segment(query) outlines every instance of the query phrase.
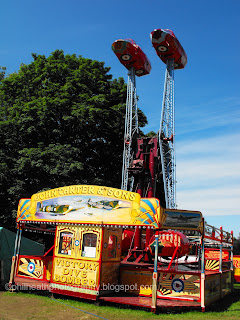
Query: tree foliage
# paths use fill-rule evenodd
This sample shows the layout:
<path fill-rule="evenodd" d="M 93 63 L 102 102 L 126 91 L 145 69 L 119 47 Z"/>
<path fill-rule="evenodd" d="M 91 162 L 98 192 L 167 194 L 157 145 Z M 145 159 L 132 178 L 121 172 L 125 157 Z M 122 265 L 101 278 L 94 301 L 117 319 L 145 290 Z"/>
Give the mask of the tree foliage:
<path fill-rule="evenodd" d="M 0 82 L 3 78 L 4 79 L 6 71 L 6 67 L 4 67 L 0 66 Z"/>
<path fill-rule="evenodd" d="M 157 136 L 157 133 L 153 131 L 151 131 L 146 134 L 144 135 L 147 137 L 151 137 L 149 138 Z"/>
<path fill-rule="evenodd" d="M 240 238 L 236 239 L 237 238 L 234 238 L 233 247 L 233 254 L 236 255 L 240 255 Z"/>
<path fill-rule="evenodd" d="M 119 187 L 121 178 L 126 90 L 126 85 L 122 78 L 115 79 L 109 74 L 110 68 L 104 66 L 103 62 L 95 61 L 74 55 L 64 55 L 63 51 L 57 50 L 48 57 L 42 55 L 32 54 L 34 61 L 28 65 L 21 65 L 19 72 L 2 77 L 0 84 L 0 192 L 1 211 L 0 216 L 2 226 L 14 225 L 12 215 L 16 212 L 18 200 L 23 197 L 27 198 L 40 190 L 74 184 L 95 184 Z M 143 113 L 139 111 L 140 127 L 148 123 Z"/>

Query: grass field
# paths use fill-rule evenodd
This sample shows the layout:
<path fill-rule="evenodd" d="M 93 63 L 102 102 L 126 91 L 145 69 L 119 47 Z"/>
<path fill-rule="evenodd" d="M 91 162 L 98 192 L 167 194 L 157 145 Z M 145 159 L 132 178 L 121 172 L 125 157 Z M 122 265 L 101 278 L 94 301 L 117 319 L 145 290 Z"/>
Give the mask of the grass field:
<path fill-rule="evenodd" d="M 56 298 L 52 299 L 48 296 L 39 295 L 35 293 L 20 293 L 0 292 L 0 320 L 12 320 L 16 319 L 33 320 L 48 319 L 69 320 L 84 319 L 88 320 L 93 319 L 125 320 L 152 319 L 168 319 L 185 320 L 189 319 L 196 320 L 205 319 L 218 320 L 222 318 L 232 320 L 240 320 L 240 285 L 235 285 L 235 289 L 233 295 L 227 297 L 213 306 L 204 313 L 196 310 L 190 311 L 186 310 L 184 311 L 174 310 L 174 312 L 170 310 L 166 310 L 162 313 L 157 314 L 153 314 L 149 311 L 133 308 L 121 307 L 109 305 L 96 306 L 93 302 L 83 302 L 73 298 Z"/>

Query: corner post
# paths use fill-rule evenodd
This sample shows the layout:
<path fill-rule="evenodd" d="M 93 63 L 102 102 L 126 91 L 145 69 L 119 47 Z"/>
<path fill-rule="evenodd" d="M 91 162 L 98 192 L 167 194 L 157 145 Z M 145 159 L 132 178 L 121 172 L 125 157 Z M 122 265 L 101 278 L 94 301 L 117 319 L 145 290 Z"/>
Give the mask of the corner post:
<path fill-rule="evenodd" d="M 205 310 L 205 250 L 204 246 L 205 232 L 205 222 L 203 217 L 203 231 L 201 241 L 201 271 L 200 288 L 201 306 L 203 313 Z"/>
<path fill-rule="evenodd" d="M 11 270 L 10 275 L 9 283 L 9 287 L 10 289 L 13 283 L 16 269 L 16 267 L 18 259 L 18 255 L 19 255 L 21 239 L 22 231 L 22 227 L 19 223 L 17 226 L 17 232 L 15 240 L 14 254 L 12 258 Z"/>
<path fill-rule="evenodd" d="M 157 299 L 157 278 L 158 272 L 157 274 L 158 262 L 158 237 L 159 239 L 158 231 L 156 235 L 155 233 L 155 252 L 154 265 L 154 269 L 152 283 L 152 302 L 151 311 L 154 313 L 156 313 Z"/>

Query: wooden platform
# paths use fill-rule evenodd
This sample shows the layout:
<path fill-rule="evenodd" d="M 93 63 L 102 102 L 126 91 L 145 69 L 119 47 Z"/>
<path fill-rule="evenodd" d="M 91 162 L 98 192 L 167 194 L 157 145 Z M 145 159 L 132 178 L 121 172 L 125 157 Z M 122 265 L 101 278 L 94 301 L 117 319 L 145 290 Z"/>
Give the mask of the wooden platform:
<path fill-rule="evenodd" d="M 141 307 L 147 308 L 151 308 L 152 299 L 148 297 L 132 296 L 115 296 L 109 297 L 111 296 L 107 296 L 103 297 L 98 298 L 100 301 L 104 301 L 116 304 L 122 304 Z M 197 308 L 201 307 L 201 306 L 200 302 L 195 301 L 191 301 L 185 300 L 186 301 L 181 300 L 171 299 L 157 299 L 157 307 L 161 308 L 176 307 L 190 307 Z"/>

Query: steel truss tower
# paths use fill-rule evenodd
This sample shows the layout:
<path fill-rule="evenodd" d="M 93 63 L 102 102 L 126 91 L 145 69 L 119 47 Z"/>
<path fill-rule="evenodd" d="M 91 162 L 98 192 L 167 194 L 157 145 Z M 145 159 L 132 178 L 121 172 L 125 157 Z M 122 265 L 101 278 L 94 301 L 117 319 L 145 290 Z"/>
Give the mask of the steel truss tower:
<path fill-rule="evenodd" d="M 135 73 L 135 69 L 131 68 L 128 73 L 127 97 L 126 102 L 126 110 L 125 125 L 124 146 L 123 157 L 122 178 L 122 182 L 121 189 L 126 190 L 132 191 L 133 181 L 133 176 L 129 180 L 128 173 L 128 169 L 133 158 L 133 154 L 132 145 L 133 138 L 139 131 L 138 124 L 137 103 L 136 88 Z"/>
<path fill-rule="evenodd" d="M 174 59 L 172 58 L 167 60 L 165 78 L 163 99 L 162 106 L 162 111 L 160 127 L 158 134 L 162 167 L 165 194 L 166 208 L 172 209 L 176 208 L 176 186 L 175 153 L 175 135 L 174 94 Z"/>

